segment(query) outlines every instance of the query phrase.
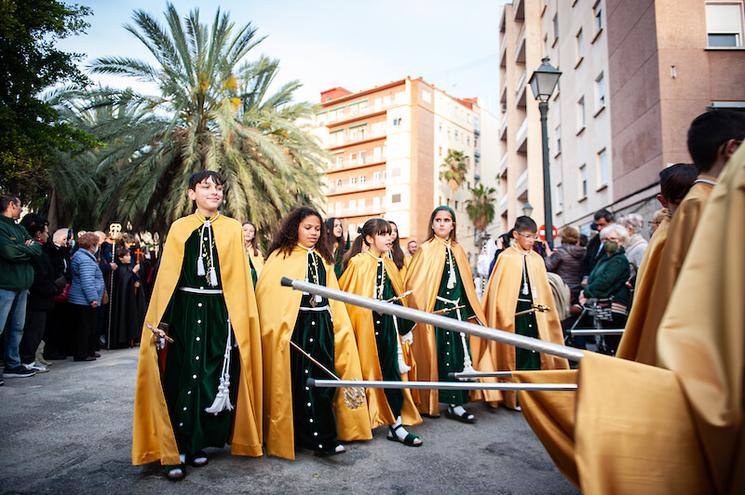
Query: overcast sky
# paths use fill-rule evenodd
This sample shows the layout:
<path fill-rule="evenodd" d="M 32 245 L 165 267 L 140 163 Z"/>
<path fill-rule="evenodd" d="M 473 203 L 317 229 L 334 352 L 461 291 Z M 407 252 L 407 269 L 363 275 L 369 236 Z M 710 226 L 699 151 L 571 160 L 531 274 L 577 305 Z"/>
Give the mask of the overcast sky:
<path fill-rule="evenodd" d="M 251 21 L 267 39 L 256 48 L 253 57 L 264 54 L 281 59 L 278 84 L 298 78 L 304 85 L 296 94 L 297 99 L 319 102 L 319 91 L 338 86 L 357 91 L 409 76 L 421 76 L 454 96 L 482 98 L 483 104 L 494 112 L 498 98 L 498 26 L 503 0 L 277 0 L 271 1 L 239 0 L 206 1 L 178 0 L 173 3 L 183 17 L 193 8 L 200 8 L 202 23 L 211 23 L 218 6 L 230 12 L 231 19 L 239 26 Z M 159 0 L 74 0 L 93 9 L 87 35 L 63 40 L 60 44 L 63 49 L 86 54 L 85 64 L 100 56 L 128 56 L 153 61 L 147 49 L 122 26 L 131 20 L 134 9 L 142 9 L 162 20 L 166 3 Z M 92 76 L 92 80 L 118 87 L 132 86 L 141 90 L 147 89 L 130 79 L 110 76 Z"/>

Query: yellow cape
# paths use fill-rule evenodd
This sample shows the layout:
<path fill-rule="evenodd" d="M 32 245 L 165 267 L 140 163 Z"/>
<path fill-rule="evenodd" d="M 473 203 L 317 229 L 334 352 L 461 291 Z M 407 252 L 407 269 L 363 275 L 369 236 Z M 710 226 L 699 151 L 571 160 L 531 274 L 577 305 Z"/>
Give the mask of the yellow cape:
<path fill-rule="evenodd" d="M 254 254 L 254 250 L 252 248 L 248 248 L 248 253 L 254 268 L 257 274 L 257 278 L 260 275 L 264 265 L 264 258 L 260 250 L 257 255 Z"/>
<path fill-rule="evenodd" d="M 241 225 L 235 220 L 220 215 L 213 224 L 216 248 L 219 256 L 221 280 L 226 305 L 240 353 L 240 379 L 231 440 L 231 452 L 235 455 L 262 456 L 262 379 L 259 323 L 249 267 L 244 249 Z M 179 454 L 162 388 L 153 332 L 143 325 L 137 374 L 133 428 L 132 462 L 136 465 L 158 460 L 165 465 L 180 464 Z M 181 274 L 185 243 L 189 237 L 202 223 L 195 214 L 175 221 L 169 231 L 145 321 L 155 327 L 159 324 L 175 290 Z"/>
<path fill-rule="evenodd" d="M 627 359 L 650 365 L 656 365 L 656 341 L 657 329 L 664 313 L 670 293 L 656 293 L 662 289 L 654 284 L 663 264 L 662 254 L 668 238 L 670 220 L 666 215 L 652 237 L 642 260 L 637 276 L 633 303 L 616 356 L 620 358 Z"/>
<path fill-rule="evenodd" d="M 500 253 L 486 288 L 483 303 L 488 324 L 490 327 L 511 332 L 515 332 L 515 314 L 518 297 L 522 281 L 524 252 L 513 246 Z M 527 255 L 527 269 L 534 303 L 550 307 L 549 311 L 535 313 L 539 339 L 563 345 L 563 334 L 546 273 L 544 261 L 537 253 L 530 251 Z M 489 351 L 500 370 L 515 371 L 515 350 L 513 346 L 490 341 L 488 345 Z M 569 369 L 567 360 L 543 353 L 540 356 L 542 370 L 561 369 Z M 503 392 L 503 399 L 509 407 L 516 407 L 516 394 L 512 392 Z"/>
<path fill-rule="evenodd" d="M 274 251 L 268 258 L 257 283 L 256 293 L 261 326 L 264 370 L 265 418 L 265 434 L 267 454 L 293 460 L 295 456 L 290 363 L 290 341 L 295 325 L 303 293 L 280 285 L 282 276 L 303 280 L 307 274 L 307 251 L 296 246 L 289 257 Z M 329 299 L 333 317 L 336 373 L 342 379 L 361 379 L 362 375 L 355 338 L 344 303 Z M 371 428 L 366 405 L 354 410 L 346 408 L 343 393 L 337 393 L 334 400 L 334 409 L 339 439 L 345 441 L 372 439 Z M 326 287 L 339 289 L 333 266 L 323 261 L 327 276 Z"/>
<path fill-rule="evenodd" d="M 383 380 L 375 337 L 372 311 L 352 305 L 347 305 L 347 310 L 352 323 L 360 356 L 363 380 Z M 374 287 L 377 270 L 377 259 L 369 252 L 362 252 L 351 258 L 339 282 L 342 290 L 370 298 L 374 298 Z M 372 429 L 382 425 L 392 425 L 396 420 L 389 406 L 383 389 L 367 389 L 366 392 Z M 403 423 L 407 425 L 421 424 L 422 420 L 412 398 L 410 390 L 402 390 L 404 398 L 401 414 Z M 403 294 L 403 286 L 394 262 L 389 257 L 383 257 L 386 274 L 390 280 L 396 295 Z M 402 380 L 407 381 L 410 372 L 401 375 Z"/>
<path fill-rule="evenodd" d="M 745 493 L 745 309 L 745 260 L 742 255 L 745 203 L 745 146 L 741 146 L 726 167 L 708 199 L 658 331 L 657 349 L 660 368 L 599 356 L 583 359 L 580 370 L 577 422 L 577 459 L 582 488 L 585 493 L 686 494 L 708 493 L 727 494 Z"/>
<path fill-rule="evenodd" d="M 408 297 L 407 302 L 408 306 L 427 312 L 433 311 L 445 264 L 446 250 L 446 242 L 436 237 L 423 243 L 413 257 L 408 269 L 405 284 L 406 290 L 413 290 L 413 294 Z M 417 380 L 428 381 L 438 381 L 437 352 L 434 328 L 430 325 L 417 324 L 414 328 L 413 352 L 417 367 Z M 486 320 L 476 293 L 469 264 L 463 248 L 456 242 L 451 242 L 451 250 L 460 274 L 468 301 L 474 312 L 478 323 L 484 325 Z M 484 340 L 471 336 L 469 340 L 473 366 L 478 371 L 496 371 L 496 366 Z M 439 394 L 437 390 L 420 390 L 417 405 L 420 412 L 433 416 L 439 416 Z M 485 400 L 496 403 L 502 397 L 498 391 L 474 391 L 470 396 L 472 400 Z"/>

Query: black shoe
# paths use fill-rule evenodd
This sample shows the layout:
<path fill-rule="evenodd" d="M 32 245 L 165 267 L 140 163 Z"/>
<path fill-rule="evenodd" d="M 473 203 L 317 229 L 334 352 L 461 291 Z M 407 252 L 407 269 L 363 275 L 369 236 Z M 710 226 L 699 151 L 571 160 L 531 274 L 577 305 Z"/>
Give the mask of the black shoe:
<path fill-rule="evenodd" d="M 457 421 L 469 424 L 475 423 L 475 416 L 471 413 L 466 410 L 463 414 L 459 415 L 455 413 L 453 405 L 448 407 L 445 412 L 446 417 L 453 419 Z"/>
<path fill-rule="evenodd" d="M 84 362 L 95 361 L 96 359 L 95 357 L 89 356 L 85 356 L 87 357 L 79 358 L 74 358 L 74 361 L 77 362 Z"/>
<path fill-rule="evenodd" d="M 90 354 L 89 357 L 96 358 L 100 358 L 101 356 L 102 355 L 98 352 L 94 352 Z"/>
<path fill-rule="evenodd" d="M 44 354 L 44 356 L 43 356 L 45 360 L 66 360 L 67 358 L 66 354 L 62 353 L 50 353 L 48 354 Z"/>
<path fill-rule="evenodd" d="M 187 461 L 191 466 L 196 467 L 203 467 L 208 464 L 209 460 L 205 452 L 200 450 L 192 455 L 187 456 Z"/>
<path fill-rule="evenodd" d="M 164 473 L 166 477 L 169 481 L 180 481 L 185 478 L 186 474 L 186 467 L 184 463 L 179 465 L 167 465 L 163 466 Z"/>
<path fill-rule="evenodd" d="M 3 378 L 22 378 L 34 376 L 37 372 L 33 370 L 30 370 L 23 366 L 18 366 L 13 368 L 5 367 L 3 375 Z"/>

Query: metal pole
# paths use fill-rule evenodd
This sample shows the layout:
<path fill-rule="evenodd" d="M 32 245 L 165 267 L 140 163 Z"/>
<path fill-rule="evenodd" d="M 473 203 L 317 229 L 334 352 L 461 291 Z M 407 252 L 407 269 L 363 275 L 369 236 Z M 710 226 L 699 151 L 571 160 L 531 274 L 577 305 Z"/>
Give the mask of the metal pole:
<path fill-rule="evenodd" d="M 550 165 L 549 150 L 547 120 L 548 106 L 548 101 L 540 101 L 539 104 L 540 117 L 542 132 L 543 177 L 544 203 L 544 224 L 546 241 L 552 250 L 554 246 L 553 232 L 552 211 L 551 186 L 550 181 Z"/>
<path fill-rule="evenodd" d="M 623 335 L 625 329 L 581 329 L 577 330 L 571 330 L 571 335 L 575 336 L 584 336 L 607 335 Z"/>
<path fill-rule="evenodd" d="M 567 383 L 542 383 L 538 384 L 530 383 L 479 383 L 445 382 L 399 381 L 393 381 L 321 380 L 310 378 L 307 381 L 308 386 L 333 388 L 348 387 L 380 388 L 387 389 L 429 389 L 452 390 L 469 390 L 530 391 L 576 391 L 578 388 L 577 384 Z"/>
<path fill-rule="evenodd" d="M 336 300 L 375 311 L 379 313 L 388 314 L 420 323 L 428 324 L 441 328 L 457 332 L 461 332 L 525 349 L 545 353 L 578 362 L 582 359 L 584 351 L 558 344 L 520 335 L 514 333 L 482 326 L 402 306 L 354 294 L 299 280 L 283 277 L 281 281 L 282 286 Z"/>
<path fill-rule="evenodd" d="M 502 377 L 511 377 L 514 373 L 510 371 L 478 372 L 476 372 L 449 372 L 448 375 L 449 377 L 458 379 L 462 380 L 483 378 Z"/>

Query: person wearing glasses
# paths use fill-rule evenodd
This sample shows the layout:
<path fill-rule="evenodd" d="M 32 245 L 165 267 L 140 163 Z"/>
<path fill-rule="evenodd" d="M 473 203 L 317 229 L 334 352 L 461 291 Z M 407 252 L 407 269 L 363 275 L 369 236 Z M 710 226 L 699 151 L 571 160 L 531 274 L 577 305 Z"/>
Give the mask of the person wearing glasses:
<path fill-rule="evenodd" d="M 512 233 L 512 243 L 498 257 L 485 292 L 483 304 L 489 327 L 511 331 L 517 334 L 563 344 L 562 328 L 553 298 L 543 258 L 532 249 L 538 239 L 536 222 L 527 216 L 520 216 L 516 220 Z M 500 371 L 562 369 L 568 369 L 568 360 L 490 341 L 489 346 Z M 516 393 L 503 391 L 503 402 L 509 408 L 519 410 Z"/>

